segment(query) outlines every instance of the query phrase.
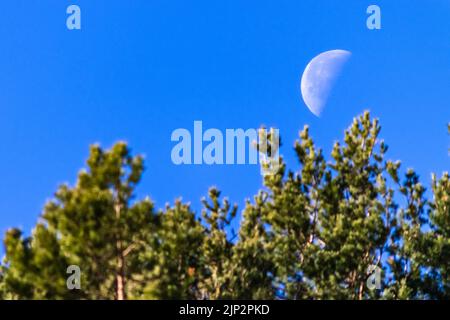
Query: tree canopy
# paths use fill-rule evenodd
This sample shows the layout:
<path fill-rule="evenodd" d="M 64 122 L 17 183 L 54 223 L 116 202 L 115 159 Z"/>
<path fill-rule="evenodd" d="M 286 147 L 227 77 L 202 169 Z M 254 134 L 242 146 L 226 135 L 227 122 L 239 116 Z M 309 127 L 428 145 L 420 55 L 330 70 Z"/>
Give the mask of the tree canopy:
<path fill-rule="evenodd" d="M 306 125 L 293 148 L 298 160 L 297 168 L 288 169 L 282 158 L 278 172 L 265 176 L 263 185 L 252 199 L 247 199 L 240 216 L 239 230 L 233 230 L 233 221 L 238 215 L 238 208 L 223 197 L 217 188 L 211 188 L 203 202 L 203 212 L 197 213 L 180 200 L 158 211 L 150 198 L 137 199 L 135 190 L 144 172 L 143 158 L 132 154 L 126 143 L 120 141 L 107 151 L 96 145 L 91 147 L 86 169 L 81 171 L 74 186 L 62 185 L 46 205 L 30 237 L 17 228 L 8 230 L 4 238 L 5 256 L 0 267 L 0 298 L 7 299 L 421 299 L 450 299 L 450 173 L 433 174 L 431 186 L 427 189 L 413 169 L 403 169 L 400 162 L 386 159 L 388 147 L 380 138 L 381 124 L 367 112 L 357 118 L 345 132 L 343 141 L 336 142 L 328 159 L 314 142 Z M 81 271 L 80 289 L 69 289 L 67 267 L 77 265 Z"/>

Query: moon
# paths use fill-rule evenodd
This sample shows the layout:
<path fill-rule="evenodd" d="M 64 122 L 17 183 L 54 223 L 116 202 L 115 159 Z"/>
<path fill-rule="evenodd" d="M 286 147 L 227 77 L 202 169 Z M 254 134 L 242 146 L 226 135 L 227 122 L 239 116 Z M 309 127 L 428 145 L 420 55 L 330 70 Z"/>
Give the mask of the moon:
<path fill-rule="evenodd" d="M 339 49 L 323 52 L 311 60 L 305 69 L 301 79 L 301 92 L 304 102 L 312 113 L 319 118 L 326 104 L 332 89 L 344 66 L 351 56 L 351 52 Z"/>

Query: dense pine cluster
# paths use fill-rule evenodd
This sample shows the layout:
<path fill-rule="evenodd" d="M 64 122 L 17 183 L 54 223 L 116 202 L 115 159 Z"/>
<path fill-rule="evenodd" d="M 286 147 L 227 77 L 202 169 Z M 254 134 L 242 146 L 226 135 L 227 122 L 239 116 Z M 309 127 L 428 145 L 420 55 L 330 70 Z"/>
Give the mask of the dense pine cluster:
<path fill-rule="evenodd" d="M 263 187 L 243 208 L 238 232 L 232 232 L 231 225 L 239 210 L 222 197 L 219 190 L 212 188 L 203 202 L 203 212 L 197 215 L 186 202 L 177 201 L 163 210 L 157 210 L 150 199 L 135 200 L 135 189 L 144 171 L 143 157 L 133 156 L 125 143 L 118 143 L 108 150 L 92 145 L 86 171 L 80 172 L 75 186 L 62 185 L 47 205 L 30 237 L 25 237 L 20 229 L 10 229 L 4 237 L 5 255 L 0 271 L 0 298 L 7 299 L 321 299 L 450 299 L 450 178 L 448 173 L 433 177 L 432 184 L 428 191 L 413 170 L 402 170 L 400 163 L 386 160 L 387 145 L 379 139 L 380 124 L 367 113 L 356 119 L 346 132 L 343 142 L 334 144 L 329 160 L 315 144 L 305 126 L 294 148 L 299 162 L 298 168 L 290 171 L 283 162 L 278 173 L 265 177 Z M 66 269 L 70 265 L 81 266 L 81 290 L 68 290 Z M 367 280 L 374 266 L 381 269 L 381 288 L 375 289 L 367 287 Z"/>

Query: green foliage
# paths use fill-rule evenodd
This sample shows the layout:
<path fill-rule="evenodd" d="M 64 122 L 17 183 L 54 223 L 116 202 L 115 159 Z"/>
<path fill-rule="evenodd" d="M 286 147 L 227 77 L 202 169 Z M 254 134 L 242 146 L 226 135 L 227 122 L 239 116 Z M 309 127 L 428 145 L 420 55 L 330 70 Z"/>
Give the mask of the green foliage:
<path fill-rule="evenodd" d="M 152 271 L 152 281 L 147 289 L 147 294 L 146 298 L 157 299 L 191 299 L 195 298 L 196 292 L 195 288 L 196 284 L 195 272 L 200 266 L 201 247 L 204 237 L 204 230 L 200 223 L 196 218 L 189 205 L 177 201 L 173 207 L 167 206 L 165 212 L 161 217 L 161 224 L 157 234 L 157 245 L 153 247 L 154 253 L 157 263 Z"/>
<path fill-rule="evenodd" d="M 80 172 L 75 186 L 61 186 L 45 208 L 31 236 L 26 236 L 18 229 L 9 229 L 4 238 L 6 255 L 0 269 L 0 299 L 325 299 L 450 299 L 450 176 L 446 172 L 439 178 L 434 174 L 428 191 L 412 169 L 403 170 L 400 163 L 386 160 L 387 145 L 379 138 L 381 127 L 367 112 L 355 120 L 345 133 L 343 141 L 334 143 L 329 161 L 314 143 L 307 126 L 302 130 L 294 148 L 300 166 L 291 172 L 282 159 L 278 173 L 264 177 L 264 186 L 251 201 L 247 200 L 242 212 L 238 233 L 233 230 L 237 209 L 215 188 L 211 188 L 200 216 L 179 200 L 158 212 L 149 199 L 135 201 L 135 190 L 144 170 L 142 157 L 132 155 L 125 143 L 118 143 L 106 151 L 97 146 L 92 147 L 85 171 Z M 69 265 L 78 265 L 82 271 L 81 290 L 69 290 L 66 285 Z M 380 270 L 380 287 L 373 289 L 366 284 L 375 269 Z"/>
<path fill-rule="evenodd" d="M 331 162 L 325 162 L 322 150 L 316 148 L 310 136 L 308 126 L 300 134 L 300 140 L 296 143 L 295 148 L 301 167 L 298 172 L 289 172 L 284 180 L 279 177 L 271 177 L 266 180 L 270 199 L 264 209 L 264 217 L 269 226 L 274 261 L 276 265 L 276 280 L 283 297 L 293 299 L 319 298 L 332 299 L 359 299 L 371 296 L 365 289 L 368 268 L 372 265 L 379 265 L 388 239 L 394 206 L 392 202 L 393 190 L 386 187 L 386 181 L 389 177 L 388 168 L 396 172 L 398 165 L 384 160 L 384 154 L 387 149 L 383 142 L 377 144 L 377 139 L 380 129 L 377 120 L 371 121 L 368 112 L 353 123 L 346 133 L 343 147 L 338 142 L 333 146 Z"/>
<path fill-rule="evenodd" d="M 125 286 L 135 287 L 134 274 L 140 273 L 151 265 L 152 261 L 142 260 L 141 256 L 151 244 L 158 218 L 153 211 L 153 204 L 148 200 L 131 203 L 135 186 L 140 180 L 143 169 L 142 157 L 132 157 L 126 144 L 118 143 L 110 151 L 104 152 L 99 146 L 92 146 L 87 164 L 89 170 L 80 172 L 76 185 L 72 188 L 65 185 L 60 187 L 53 200 L 47 204 L 41 218 L 31 237 L 24 238 L 19 230 L 13 229 L 8 232 L 4 241 L 6 252 L 5 286 L 12 296 L 23 299 L 58 298 L 126 299 Z M 77 265 L 82 269 L 81 290 L 68 290 L 66 286 L 67 270 L 68 265 Z"/>
<path fill-rule="evenodd" d="M 262 217 L 262 209 L 265 205 L 266 195 L 261 191 L 255 198 L 255 203 L 253 204 L 248 201 L 242 215 L 242 220 L 239 232 L 239 237 L 232 249 L 232 255 L 231 262 L 228 274 L 229 278 L 228 286 L 223 297 L 233 299 L 271 299 L 275 297 L 275 289 L 272 283 L 272 273 L 275 265 L 272 260 L 267 229 L 265 227 Z"/>
<path fill-rule="evenodd" d="M 201 199 L 204 207 L 202 214 L 203 220 L 205 227 L 205 236 L 201 248 L 201 254 L 202 272 L 200 276 L 199 287 L 199 297 L 209 299 L 219 299 L 225 296 L 224 291 L 228 284 L 229 278 L 227 273 L 231 265 L 233 243 L 227 238 L 227 231 L 237 212 L 237 205 L 231 206 L 226 198 L 220 205 L 220 192 L 215 188 L 209 189 L 209 201 L 206 199 Z"/>

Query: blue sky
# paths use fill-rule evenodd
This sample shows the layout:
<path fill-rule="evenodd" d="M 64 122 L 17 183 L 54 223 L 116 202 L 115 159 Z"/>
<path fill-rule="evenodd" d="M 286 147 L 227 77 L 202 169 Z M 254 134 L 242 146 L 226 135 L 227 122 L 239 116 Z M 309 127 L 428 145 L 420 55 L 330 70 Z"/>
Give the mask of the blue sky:
<path fill-rule="evenodd" d="M 408 0 L 384 1 L 380 0 L 226 1 L 137 0 L 131 1 L 78 0 L 64 1 L 46 0 L 38 1 L 16 0 L 3 3 L 0 13 L 0 132 L 2 138 L 0 164 L 0 233 L 14 225 L 29 231 L 35 223 L 46 200 L 50 198 L 60 184 L 66 182 L 73 184 L 88 155 L 88 146 L 96 141 L 109 148 L 116 140 L 126 140 L 136 153 L 145 154 L 147 167 L 137 197 L 152 196 L 158 208 L 180 196 L 198 209 L 201 197 L 206 195 L 208 187 L 216 185 L 234 202 L 241 204 L 245 198 L 252 197 L 262 185 L 259 170 L 256 166 L 175 166 L 171 160 L 171 132 L 179 127 L 192 130 L 194 120 L 202 120 L 204 128 L 257 128 L 262 124 L 279 128 L 284 143 L 281 152 L 292 169 L 297 167 L 292 146 L 304 124 L 309 124 L 317 143 L 327 150 L 339 138 L 354 116 L 368 109 L 381 120 L 383 137 L 390 146 L 389 158 L 403 160 L 404 166 L 415 168 L 428 185 L 431 173 L 449 170 L 449 140 L 445 124 L 450 121 L 450 0 Z M 330 49 L 345 49 L 354 53 L 333 91 L 322 118 L 316 118 L 305 106 L 300 96 L 300 78 L 305 67 L 314 56 Z M 82 31 L 69 31 L 66 27 L 66 8 L 71 4 L 80 5 L 82 12 Z M 372 4 L 380 5 L 382 12 L 382 31 L 371 31 L 366 28 L 366 8 Z"/>

